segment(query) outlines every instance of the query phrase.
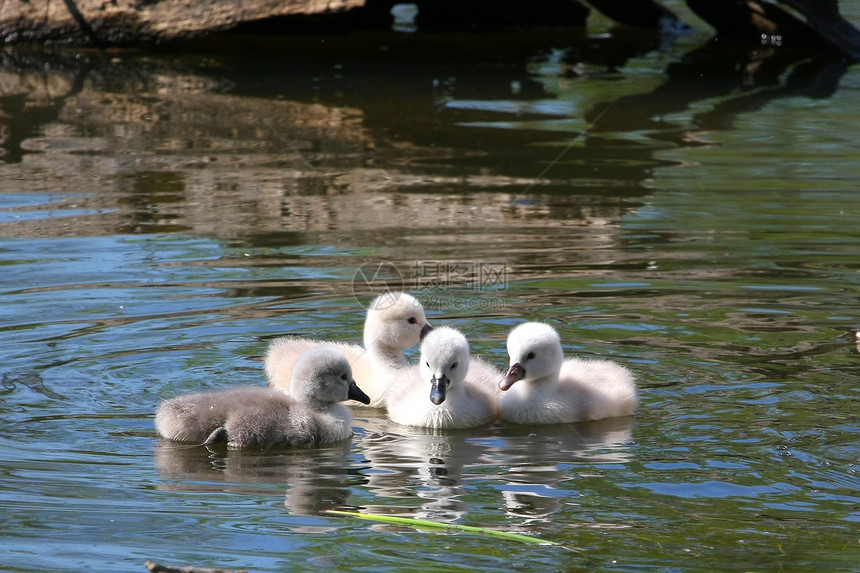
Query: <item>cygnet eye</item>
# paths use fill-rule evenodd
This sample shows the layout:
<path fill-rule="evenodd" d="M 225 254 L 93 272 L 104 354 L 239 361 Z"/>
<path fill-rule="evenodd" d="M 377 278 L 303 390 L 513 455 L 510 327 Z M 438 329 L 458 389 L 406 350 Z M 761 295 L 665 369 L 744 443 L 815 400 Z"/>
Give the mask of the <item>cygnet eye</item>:
<path fill-rule="evenodd" d="M 529 360 L 535 358 L 535 353 L 533 352 L 529 352 L 526 357 L 526 360 Z"/>
<path fill-rule="evenodd" d="M 429 361 L 426 361 L 425 363 L 428 368 L 430 367 Z"/>
<path fill-rule="evenodd" d="M 344 373 L 339 377 L 343 380 L 347 381 L 348 379 L 348 377 L 346 373 Z"/>
<path fill-rule="evenodd" d="M 417 319 L 415 317 L 412 317 L 408 318 L 408 323 L 411 324 L 415 324 L 417 323 Z"/>
<path fill-rule="evenodd" d="M 454 362 L 451 366 L 452 371 L 453 370 L 457 368 L 458 364 L 458 362 Z"/>

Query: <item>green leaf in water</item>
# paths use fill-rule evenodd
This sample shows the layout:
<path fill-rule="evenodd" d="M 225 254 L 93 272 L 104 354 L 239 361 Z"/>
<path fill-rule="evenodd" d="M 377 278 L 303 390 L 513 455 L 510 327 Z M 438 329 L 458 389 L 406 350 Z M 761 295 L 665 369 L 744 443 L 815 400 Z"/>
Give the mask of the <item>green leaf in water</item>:
<path fill-rule="evenodd" d="M 337 510 L 325 510 L 329 514 L 350 516 L 362 519 L 392 524 L 405 525 L 422 528 L 453 530 L 501 538 L 534 544 L 551 545 L 559 545 L 558 543 L 524 535 L 478 527 L 435 522 L 431 521 L 393 516 L 380 515 Z"/>

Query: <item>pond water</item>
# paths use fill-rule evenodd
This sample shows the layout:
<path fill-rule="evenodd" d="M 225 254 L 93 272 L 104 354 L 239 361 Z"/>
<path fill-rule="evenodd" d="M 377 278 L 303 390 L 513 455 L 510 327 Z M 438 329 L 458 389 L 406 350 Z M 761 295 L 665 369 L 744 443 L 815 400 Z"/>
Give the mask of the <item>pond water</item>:
<path fill-rule="evenodd" d="M 860 562 L 860 358 L 860 162 L 860 68 L 771 49 L 735 50 L 696 34 L 674 40 L 603 28 L 459 34 L 364 33 L 276 38 L 225 36 L 151 52 L 4 52 L 0 75 L 0 374 L 0 477 L 2 571 L 144 571 L 144 561 L 261 571 L 324 569 L 367 571 L 442 570 L 855 570 Z M 429 433 L 392 425 L 381 412 L 356 408 L 352 441 L 318 450 L 245 452 L 163 443 L 152 428 L 158 401 L 195 389 L 266 383 L 261 358 L 270 339 L 285 334 L 360 341 L 364 307 L 383 279 L 420 295 L 434 324 L 453 324 L 469 335 L 474 351 L 503 368 L 506 332 L 523 320 L 542 319 L 559 329 L 568 355 L 610 358 L 630 367 L 637 376 L 642 405 L 636 418 L 536 428 L 499 424 L 473 431 Z M 358 510 L 525 533 L 563 546 L 537 546 L 466 533 L 422 531 L 324 514 L 325 509 Z M 385 277 L 367 274 L 385 263 Z"/>

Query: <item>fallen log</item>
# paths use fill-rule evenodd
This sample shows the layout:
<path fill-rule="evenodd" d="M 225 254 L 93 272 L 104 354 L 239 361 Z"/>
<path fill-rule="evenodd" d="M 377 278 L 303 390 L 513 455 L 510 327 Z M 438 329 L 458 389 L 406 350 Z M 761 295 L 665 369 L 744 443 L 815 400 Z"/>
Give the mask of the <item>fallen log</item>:
<path fill-rule="evenodd" d="M 166 0 L 10 0 L 0 2 L 0 43 L 21 42 L 59 42 L 96 45 L 136 45 L 187 39 L 213 32 L 258 26 L 265 30 L 287 33 L 305 29 L 312 24 L 321 30 L 359 27 L 390 27 L 396 22 L 391 10 L 398 0 Z M 839 13 L 838 0 L 685 0 L 689 7 L 717 30 L 718 35 L 777 46 L 839 53 L 851 60 L 860 60 L 860 31 Z M 408 11 L 415 19 L 405 28 L 421 30 L 472 30 L 487 27 L 531 25 L 578 26 L 585 24 L 590 9 L 576 0 L 427 0 L 411 0 Z M 675 33 L 687 32 L 690 28 L 672 12 L 654 0 L 587 0 L 591 5 L 619 23 Z"/>
<path fill-rule="evenodd" d="M 409 4 L 418 30 L 463 30 L 516 25 L 582 26 L 590 10 L 577 0 L 533 0 L 527 4 L 519 0 L 415 0 L 401 3 L 396 0 L 255 0 L 248 2 L 233 0 L 58 0 L 0 1 L 0 42 L 47 41 L 101 45 L 143 44 L 188 39 L 207 33 L 243 27 L 247 30 L 283 31 L 287 33 L 312 26 L 317 30 L 341 30 L 345 28 L 391 28 L 396 21 L 391 9 L 397 4 Z"/>
<path fill-rule="evenodd" d="M 185 39 L 216 31 L 230 29 L 241 23 L 264 20 L 273 17 L 344 12 L 364 5 L 366 0 L 256 0 L 252 2 L 216 0 L 115 0 L 111 2 L 100 0 L 38 0 L 20 1 L 0 1 L 0 42 L 53 41 L 80 44 L 130 44 Z"/>

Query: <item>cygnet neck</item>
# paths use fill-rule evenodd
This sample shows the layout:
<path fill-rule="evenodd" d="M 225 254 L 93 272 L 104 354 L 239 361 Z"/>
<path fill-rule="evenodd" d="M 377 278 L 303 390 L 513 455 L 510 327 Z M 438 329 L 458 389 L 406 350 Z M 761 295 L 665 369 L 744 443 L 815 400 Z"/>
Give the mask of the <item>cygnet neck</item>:
<path fill-rule="evenodd" d="M 366 337 L 364 341 L 366 350 L 368 353 L 368 357 L 373 367 L 398 368 L 402 368 L 408 365 L 408 364 L 402 349 L 384 345 L 379 340 Z"/>
<path fill-rule="evenodd" d="M 305 399 L 305 403 L 314 411 L 318 412 L 322 412 L 330 410 L 334 404 L 332 402 L 319 399 L 317 398 L 309 397 Z"/>
<path fill-rule="evenodd" d="M 543 376 L 534 378 L 527 377 L 518 383 L 523 385 L 525 390 L 532 391 L 536 391 L 539 389 L 553 388 L 559 384 L 560 376 L 560 371 L 553 371 Z"/>

